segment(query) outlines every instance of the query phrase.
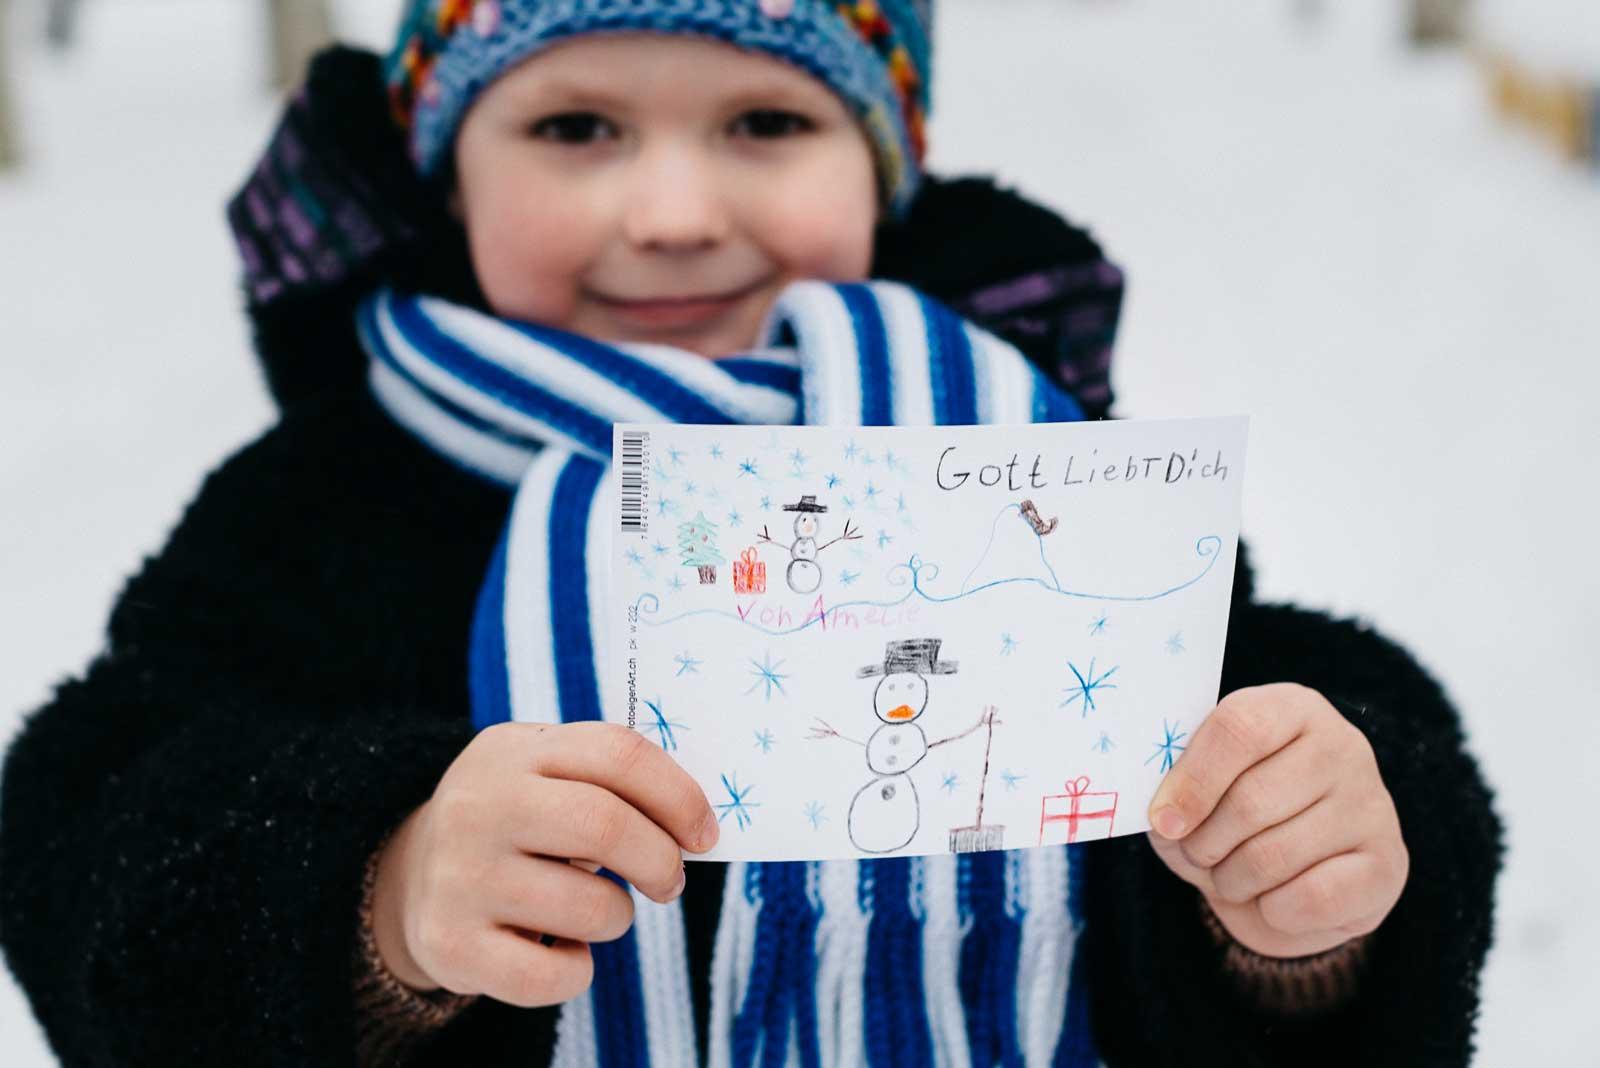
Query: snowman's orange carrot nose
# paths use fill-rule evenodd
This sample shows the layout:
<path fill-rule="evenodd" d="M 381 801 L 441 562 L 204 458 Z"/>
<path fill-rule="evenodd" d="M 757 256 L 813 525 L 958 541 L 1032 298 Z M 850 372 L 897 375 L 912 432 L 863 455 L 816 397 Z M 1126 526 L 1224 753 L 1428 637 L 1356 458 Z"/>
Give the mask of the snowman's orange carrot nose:
<path fill-rule="evenodd" d="M 886 713 L 886 719 L 893 721 L 904 720 L 913 718 L 915 713 L 909 705 L 902 704 L 891 710 Z"/>

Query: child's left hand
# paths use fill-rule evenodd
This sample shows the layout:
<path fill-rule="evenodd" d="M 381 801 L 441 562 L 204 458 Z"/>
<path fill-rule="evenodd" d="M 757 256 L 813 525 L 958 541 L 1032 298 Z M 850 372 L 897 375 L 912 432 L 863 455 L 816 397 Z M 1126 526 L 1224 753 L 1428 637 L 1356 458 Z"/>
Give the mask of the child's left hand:
<path fill-rule="evenodd" d="M 1270 957 L 1299 957 L 1324 951 L 1376 929 L 1396 903 L 1408 875 L 1409 858 L 1396 811 L 1367 739 L 1318 692 L 1293 684 L 1274 684 L 1236 691 L 1224 698 L 1196 732 L 1190 745 L 1171 769 L 1150 805 L 1152 847 L 1174 873 L 1199 889 L 1228 932 L 1246 948 Z"/>

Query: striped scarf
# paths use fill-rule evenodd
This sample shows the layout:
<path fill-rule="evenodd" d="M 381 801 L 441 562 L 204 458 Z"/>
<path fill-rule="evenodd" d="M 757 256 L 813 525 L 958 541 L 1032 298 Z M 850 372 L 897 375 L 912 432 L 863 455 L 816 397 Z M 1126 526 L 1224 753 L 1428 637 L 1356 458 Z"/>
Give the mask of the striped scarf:
<path fill-rule="evenodd" d="M 607 487 L 613 422 L 911 425 L 1071 421 L 1082 417 L 1076 401 L 1043 378 L 1018 351 L 913 290 L 891 283 L 836 285 L 805 281 L 783 293 L 755 352 L 716 361 L 662 346 L 604 344 L 536 325 L 502 320 L 440 300 L 379 292 L 361 304 L 357 318 L 376 398 L 399 423 L 463 467 L 516 489 L 510 517 L 480 596 L 471 647 L 472 716 L 478 728 L 506 720 L 554 722 L 602 718 L 599 673 L 607 670 L 605 625 L 614 495 Z M 1083 927 L 1080 846 L 846 862 L 730 863 L 713 955 L 707 1060 L 714 1066 L 1073 1066 L 1094 1064 L 1083 957 L 1073 952 Z M 692 1064 L 698 1058 L 680 903 L 658 904 L 634 891 L 635 923 L 621 939 L 592 947 L 596 975 L 590 991 L 562 1006 L 554 1064 L 573 1068 Z"/>

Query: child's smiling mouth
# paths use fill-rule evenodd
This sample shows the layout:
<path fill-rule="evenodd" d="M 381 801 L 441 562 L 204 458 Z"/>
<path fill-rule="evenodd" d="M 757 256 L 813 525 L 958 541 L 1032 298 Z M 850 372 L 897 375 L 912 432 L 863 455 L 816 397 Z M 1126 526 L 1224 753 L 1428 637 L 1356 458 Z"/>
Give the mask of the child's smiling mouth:
<path fill-rule="evenodd" d="M 593 291 L 588 294 L 609 312 L 634 326 L 645 329 L 670 330 L 702 326 L 719 319 L 747 298 L 768 286 L 772 279 L 764 278 L 736 289 L 719 292 L 639 298 L 624 298 Z"/>

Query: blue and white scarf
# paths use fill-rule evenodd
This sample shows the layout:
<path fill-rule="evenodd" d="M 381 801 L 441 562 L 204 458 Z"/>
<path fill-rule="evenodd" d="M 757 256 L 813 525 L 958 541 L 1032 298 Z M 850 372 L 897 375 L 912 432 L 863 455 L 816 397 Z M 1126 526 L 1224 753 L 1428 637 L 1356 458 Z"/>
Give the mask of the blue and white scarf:
<path fill-rule="evenodd" d="M 622 421 L 730 424 L 911 425 L 1071 421 L 1082 417 L 1076 401 L 1043 378 L 1018 351 L 912 289 L 889 283 L 835 285 L 805 281 L 784 291 L 755 352 L 717 361 L 663 346 L 604 344 L 536 325 L 507 321 L 436 299 L 381 292 L 361 304 L 358 321 L 376 397 L 398 422 L 461 466 L 517 489 L 508 525 L 483 587 L 471 645 L 472 716 L 479 728 L 504 720 L 559 722 L 601 718 L 600 673 L 607 669 L 605 625 L 614 496 L 608 476 L 613 423 Z M 1089 1029 L 1085 959 L 1074 951 L 1083 926 L 1080 846 L 945 856 L 818 862 L 729 864 L 712 965 L 708 1059 L 711 1066 L 1077 1066 L 1097 1063 Z M 698 1059 L 680 903 L 660 905 L 634 891 L 636 922 L 620 940 L 592 946 L 596 970 L 592 989 L 562 1007 L 554 1064 L 571 1068 L 691 1065 Z"/>

